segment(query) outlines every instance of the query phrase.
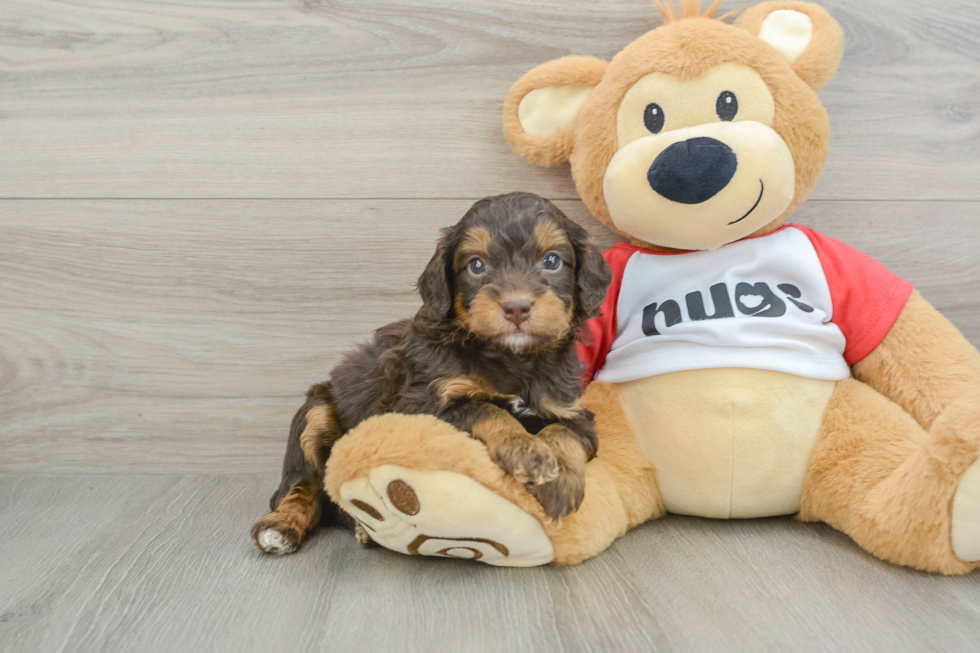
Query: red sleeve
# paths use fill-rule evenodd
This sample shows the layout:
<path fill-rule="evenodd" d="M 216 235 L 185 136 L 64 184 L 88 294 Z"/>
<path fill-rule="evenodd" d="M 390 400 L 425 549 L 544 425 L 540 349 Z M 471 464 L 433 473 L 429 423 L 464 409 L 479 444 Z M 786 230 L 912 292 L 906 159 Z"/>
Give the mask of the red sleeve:
<path fill-rule="evenodd" d="M 583 381 L 587 384 L 603 366 L 608 352 L 617 334 L 617 304 L 624 271 L 629 259 L 637 249 L 625 243 L 621 243 L 602 254 L 612 270 L 613 279 L 601 309 L 600 315 L 587 321 L 578 344 L 578 352 L 580 359 L 586 366 L 586 371 L 583 376 Z"/>
<path fill-rule="evenodd" d="M 797 226 L 810 240 L 818 256 L 828 283 L 832 301 L 832 322 L 839 327 L 846 339 L 844 357 L 848 365 L 853 365 L 871 353 L 885 337 L 903 309 L 913 289 L 911 284 L 897 276 L 873 258 L 845 244 L 807 228 Z"/>

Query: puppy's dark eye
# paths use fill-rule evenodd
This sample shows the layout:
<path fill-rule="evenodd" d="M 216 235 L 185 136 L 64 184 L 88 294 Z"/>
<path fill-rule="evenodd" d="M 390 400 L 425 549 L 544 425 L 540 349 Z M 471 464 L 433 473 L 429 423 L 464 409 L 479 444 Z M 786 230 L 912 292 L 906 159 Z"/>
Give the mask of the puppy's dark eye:
<path fill-rule="evenodd" d="M 735 117 L 738 111 L 738 102 L 734 93 L 730 91 L 723 91 L 719 96 L 716 102 L 716 113 L 722 121 L 732 121 Z"/>
<path fill-rule="evenodd" d="M 485 263 L 481 258 L 475 258 L 470 261 L 468 267 L 471 273 L 475 275 L 481 275 L 486 271 L 487 267 Z"/>
<path fill-rule="evenodd" d="M 644 122 L 646 127 L 651 133 L 656 134 L 663 130 L 665 117 L 663 110 L 657 103 L 651 103 L 646 106 L 644 113 Z"/>
<path fill-rule="evenodd" d="M 551 271 L 558 270 L 562 264 L 561 258 L 555 253 L 549 253 L 542 259 L 541 263 L 543 268 Z"/>

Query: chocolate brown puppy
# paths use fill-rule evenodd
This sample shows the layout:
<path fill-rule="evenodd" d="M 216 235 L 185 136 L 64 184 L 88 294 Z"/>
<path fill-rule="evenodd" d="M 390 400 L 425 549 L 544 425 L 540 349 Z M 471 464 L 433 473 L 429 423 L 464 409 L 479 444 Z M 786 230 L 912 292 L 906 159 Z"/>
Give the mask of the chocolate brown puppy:
<path fill-rule="evenodd" d="M 292 423 L 280 486 L 270 501 L 272 511 L 252 527 L 252 539 L 263 552 L 291 553 L 317 523 L 335 521 L 354 528 L 351 518 L 330 502 L 322 490 L 325 465 L 332 445 L 349 430 L 371 416 L 392 412 L 435 415 L 486 443 L 491 459 L 525 485 L 552 518 L 574 513 L 584 496 L 584 464 L 596 454 L 597 440 L 592 413 L 579 406 L 583 369 L 576 352 L 576 339 L 585 320 L 598 314 L 611 279 L 610 269 L 586 232 L 546 199 L 527 193 L 516 193 L 480 199 L 455 226 L 445 229 L 436 251 L 417 283 L 424 304 L 414 317 L 378 328 L 372 341 L 347 356 L 332 372 L 330 381 L 312 387 Z M 370 541 L 366 529 L 354 527 L 362 544 Z"/>

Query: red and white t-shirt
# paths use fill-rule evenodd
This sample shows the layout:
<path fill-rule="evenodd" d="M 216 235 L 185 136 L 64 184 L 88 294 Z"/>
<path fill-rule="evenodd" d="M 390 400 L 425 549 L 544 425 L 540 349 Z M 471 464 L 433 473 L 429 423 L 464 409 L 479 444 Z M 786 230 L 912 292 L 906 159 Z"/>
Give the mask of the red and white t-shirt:
<path fill-rule="evenodd" d="M 676 371 L 729 367 L 773 370 L 816 379 L 839 380 L 850 376 L 849 367 L 869 354 L 885 337 L 911 294 L 912 286 L 870 257 L 842 243 L 801 226 L 788 225 L 770 234 L 733 243 L 716 250 L 668 254 L 657 253 L 622 242 L 604 254 L 615 276 L 602 309 L 603 315 L 588 322 L 588 343 L 579 345 L 579 355 L 588 367 L 588 379 L 623 382 Z"/>

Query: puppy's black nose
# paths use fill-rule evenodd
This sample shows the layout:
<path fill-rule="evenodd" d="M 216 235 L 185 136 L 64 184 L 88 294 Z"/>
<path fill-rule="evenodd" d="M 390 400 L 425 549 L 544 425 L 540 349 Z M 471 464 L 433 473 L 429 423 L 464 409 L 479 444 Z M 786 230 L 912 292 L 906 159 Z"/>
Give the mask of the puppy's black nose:
<path fill-rule="evenodd" d="M 509 300 L 501 303 L 501 308 L 503 311 L 506 319 L 518 327 L 529 318 L 532 306 L 531 300 L 521 299 L 523 300 Z"/>
<path fill-rule="evenodd" d="M 651 188 L 666 199 L 685 204 L 696 204 L 708 200 L 726 187 L 734 175 L 737 167 L 737 157 L 730 147 L 718 140 L 707 137 L 697 137 L 670 145 L 657 156 L 648 171 L 648 180 Z"/>

